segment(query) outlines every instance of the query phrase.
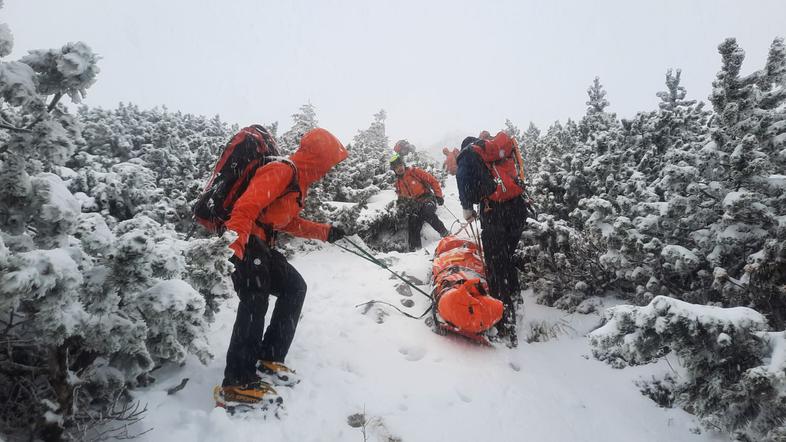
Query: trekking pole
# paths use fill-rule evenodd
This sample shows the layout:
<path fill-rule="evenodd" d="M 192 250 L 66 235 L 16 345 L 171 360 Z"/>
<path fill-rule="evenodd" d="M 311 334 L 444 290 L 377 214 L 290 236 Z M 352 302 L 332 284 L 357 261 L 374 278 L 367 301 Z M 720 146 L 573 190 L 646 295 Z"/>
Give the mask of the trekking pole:
<path fill-rule="evenodd" d="M 471 231 L 479 250 L 482 263 L 483 263 L 483 269 L 485 275 L 486 273 L 486 268 L 484 252 L 481 240 L 479 236 L 479 229 L 476 230 L 474 226 L 474 220 L 470 224 Z"/>

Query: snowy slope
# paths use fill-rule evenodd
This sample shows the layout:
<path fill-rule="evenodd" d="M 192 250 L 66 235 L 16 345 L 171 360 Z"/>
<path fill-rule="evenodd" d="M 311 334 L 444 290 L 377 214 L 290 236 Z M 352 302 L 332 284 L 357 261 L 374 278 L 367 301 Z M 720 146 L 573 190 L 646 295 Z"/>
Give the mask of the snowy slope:
<path fill-rule="evenodd" d="M 282 441 L 364 441 L 362 431 L 347 424 L 348 415 L 365 412 L 369 420 L 366 440 L 439 441 L 698 441 L 727 440 L 719 435 L 691 432 L 697 425 L 693 417 L 679 410 L 664 410 L 638 392 L 634 380 L 670 370 L 667 364 L 616 370 L 590 358 L 585 334 L 599 324 L 600 315 L 573 315 L 527 302 L 524 321 L 520 326 L 521 346 L 517 349 L 479 347 L 458 338 L 435 335 L 423 322 L 410 319 L 383 305 L 366 311 L 354 306 L 372 299 L 387 301 L 417 315 L 429 305 L 421 294 L 401 295 L 389 273 L 329 244 L 324 249 L 294 258 L 292 262 L 310 285 L 300 324 L 287 363 L 305 378 L 293 389 L 283 389 L 287 414 L 282 419 L 234 418 L 213 407 L 211 390 L 222 378 L 225 353 L 234 318 L 235 302 L 230 302 L 218 316 L 209 340 L 216 358 L 205 368 L 194 357 L 184 367 L 167 367 L 157 371 L 158 382 L 147 391 L 137 392 L 137 398 L 148 405 L 149 413 L 138 430 L 151 429 L 142 440 L 192 441 L 251 440 Z M 425 280 L 430 268 L 430 257 L 438 235 L 425 225 L 426 247 L 429 253 L 385 254 L 395 269 Z M 528 344 L 524 341 L 531 323 L 545 322 L 560 330 L 558 338 L 545 342 Z M 446 199 L 452 213 L 461 213 L 455 197 L 455 183 L 451 179 Z M 164 392 L 185 377 L 191 378 L 185 389 L 171 396 Z M 448 226 L 452 217 L 442 207 L 440 214 Z M 403 307 L 401 299 L 413 299 L 414 307 Z"/>

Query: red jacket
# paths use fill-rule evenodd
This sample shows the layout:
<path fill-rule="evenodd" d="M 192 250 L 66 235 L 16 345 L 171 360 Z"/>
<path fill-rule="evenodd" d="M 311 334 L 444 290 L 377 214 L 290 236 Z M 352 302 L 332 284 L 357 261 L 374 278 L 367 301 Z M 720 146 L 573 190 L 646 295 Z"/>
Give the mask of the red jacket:
<path fill-rule="evenodd" d="M 397 178 L 395 185 L 396 192 L 399 197 L 410 198 L 418 198 L 428 194 L 433 190 L 435 196 L 439 197 L 443 197 L 441 187 L 438 181 L 430 174 L 421 169 L 414 167 L 407 167 L 403 175 Z"/>
<path fill-rule="evenodd" d="M 508 135 L 503 132 L 499 132 L 495 137 L 486 141 L 484 147 L 473 145 L 473 150 L 479 154 L 489 169 L 492 175 L 498 183 L 496 190 L 488 198 L 494 201 L 506 201 L 523 194 L 523 189 L 517 182 L 518 175 L 513 151 L 515 146 L 513 141 Z"/>
<path fill-rule="evenodd" d="M 444 162 L 443 167 L 450 175 L 455 175 L 457 170 L 457 158 L 459 151 L 455 148 L 450 151 L 446 146 L 443 150 L 443 154 L 447 157 Z"/>
<path fill-rule="evenodd" d="M 282 162 L 272 162 L 258 169 L 244 192 L 235 203 L 226 227 L 238 234 L 237 240 L 230 246 L 241 260 L 250 235 L 254 235 L 265 241 L 271 242 L 262 225 L 269 227 L 273 230 L 286 232 L 298 237 L 326 240 L 331 226 L 303 219 L 298 215 L 302 208 L 298 201 L 298 196 L 305 200 L 309 185 L 321 178 L 334 166 L 345 159 L 349 154 L 338 139 L 324 129 L 318 128 L 306 133 L 302 138 L 299 149 L 289 157 L 297 170 L 298 184 L 302 195 L 295 192 L 284 193 L 290 185 L 294 172 L 291 166 Z"/>

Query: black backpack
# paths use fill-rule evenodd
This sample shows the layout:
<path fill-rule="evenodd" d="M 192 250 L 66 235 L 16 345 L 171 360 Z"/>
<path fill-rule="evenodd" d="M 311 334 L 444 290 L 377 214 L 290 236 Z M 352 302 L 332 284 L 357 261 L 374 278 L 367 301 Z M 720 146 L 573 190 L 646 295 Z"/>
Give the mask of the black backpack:
<path fill-rule="evenodd" d="M 298 185 L 297 170 L 293 163 L 287 159 L 279 157 L 275 140 L 265 128 L 259 125 L 253 125 L 243 129 L 233 136 L 224 149 L 205 188 L 193 207 L 192 211 L 195 221 L 203 226 L 212 233 L 220 234 L 225 231 L 225 224 L 237 199 L 242 195 L 258 168 L 275 161 L 286 162 L 293 170 L 293 179 L 284 194 L 291 192 L 299 193 L 298 202 L 302 207 L 301 197 L 302 193 Z"/>

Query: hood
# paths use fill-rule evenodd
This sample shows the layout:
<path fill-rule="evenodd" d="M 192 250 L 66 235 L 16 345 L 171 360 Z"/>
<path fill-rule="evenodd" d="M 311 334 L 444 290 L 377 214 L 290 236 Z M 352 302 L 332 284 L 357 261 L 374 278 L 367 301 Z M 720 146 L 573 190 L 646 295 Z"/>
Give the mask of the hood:
<path fill-rule="evenodd" d="M 298 175 L 301 188 L 305 188 L 314 182 L 320 179 L 334 166 L 347 158 L 348 152 L 339 140 L 325 129 L 317 128 L 306 133 L 301 139 L 300 146 L 296 152 L 290 156 L 290 160 L 294 163 L 298 170 Z"/>
<path fill-rule="evenodd" d="M 480 139 L 475 137 L 469 136 L 463 140 L 461 144 L 461 148 L 463 149 L 476 143 L 480 141 Z"/>

